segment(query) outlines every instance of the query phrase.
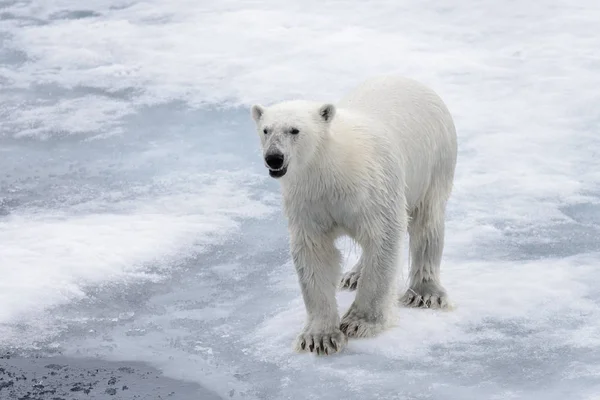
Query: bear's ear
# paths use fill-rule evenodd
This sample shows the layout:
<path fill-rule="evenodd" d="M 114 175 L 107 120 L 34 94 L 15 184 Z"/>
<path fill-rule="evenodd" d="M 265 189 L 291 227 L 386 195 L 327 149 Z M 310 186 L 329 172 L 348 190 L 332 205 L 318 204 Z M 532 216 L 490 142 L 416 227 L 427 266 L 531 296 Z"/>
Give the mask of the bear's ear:
<path fill-rule="evenodd" d="M 330 122 L 333 118 L 335 114 L 336 110 L 334 105 L 332 104 L 323 104 L 319 109 L 319 115 L 323 121 L 328 122 Z"/>
<path fill-rule="evenodd" d="M 256 104 L 252 106 L 251 109 L 252 116 L 255 122 L 258 123 L 264 113 L 264 107 L 260 105 Z"/>

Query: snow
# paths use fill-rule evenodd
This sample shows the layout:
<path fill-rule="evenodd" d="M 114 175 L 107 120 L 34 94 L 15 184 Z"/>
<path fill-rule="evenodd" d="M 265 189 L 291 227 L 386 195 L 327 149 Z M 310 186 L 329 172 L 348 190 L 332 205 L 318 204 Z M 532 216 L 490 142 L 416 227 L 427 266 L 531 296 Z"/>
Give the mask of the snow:
<path fill-rule="evenodd" d="M 598 134 L 600 98 L 600 37 L 597 33 L 600 5 L 590 0 L 533 2 L 456 0 L 445 2 L 373 1 L 297 2 L 275 0 L 202 2 L 186 0 L 161 1 L 57 0 L 52 2 L 0 1 L 0 338 L 1 348 L 42 351 L 57 349 L 65 353 L 150 362 L 175 378 L 194 380 L 224 396 L 251 398 L 385 398 L 596 399 L 600 390 L 600 289 L 600 163 Z M 446 101 L 455 118 L 459 136 L 459 157 L 455 187 L 448 211 L 447 236 L 442 277 L 456 307 L 451 313 L 399 308 L 396 326 L 375 339 L 351 341 L 345 354 L 324 359 L 292 353 L 291 341 L 303 323 L 304 309 L 287 250 L 287 236 L 276 183 L 264 173 L 248 106 L 295 97 L 333 101 L 366 77 L 391 72 L 412 76 L 432 86 Z M 348 242 L 342 241 L 348 269 L 357 256 Z M 350 304 L 353 294 L 339 293 L 341 311 Z"/>

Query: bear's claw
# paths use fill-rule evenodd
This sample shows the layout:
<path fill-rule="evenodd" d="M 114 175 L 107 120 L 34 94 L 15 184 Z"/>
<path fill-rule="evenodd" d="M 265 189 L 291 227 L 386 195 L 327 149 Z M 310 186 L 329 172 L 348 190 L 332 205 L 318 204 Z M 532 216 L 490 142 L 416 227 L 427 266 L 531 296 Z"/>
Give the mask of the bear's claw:
<path fill-rule="evenodd" d="M 318 355 L 330 355 L 341 351 L 347 345 L 347 338 L 341 330 L 337 329 L 331 332 L 303 332 L 297 337 L 294 343 L 294 350 L 298 352 L 306 352 L 315 353 Z"/>
<path fill-rule="evenodd" d="M 367 313 L 358 311 L 353 304 L 343 317 L 340 326 L 341 331 L 345 333 L 350 338 L 371 337 L 375 336 L 385 329 L 386 325 L 384 321 L 380 319 L 374 320 L 370 319 Z"/>

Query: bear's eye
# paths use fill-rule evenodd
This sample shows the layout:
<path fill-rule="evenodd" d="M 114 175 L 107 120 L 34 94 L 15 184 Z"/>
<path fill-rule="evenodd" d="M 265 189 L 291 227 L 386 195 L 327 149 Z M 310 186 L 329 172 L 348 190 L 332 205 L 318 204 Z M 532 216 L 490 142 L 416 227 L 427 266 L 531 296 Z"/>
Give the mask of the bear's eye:
<path fill-rule="evenodd" d="M 265 128 L 264 127 L 263 132 L 265 135 L 269 133 L 268 132 L 267 128 Z"/>
<path fill-rule="evenodd" d="M 290 131 L 291 134 L 295 135 L 299 133 L 299 130 L 296 128 L 291 128 Z"/>

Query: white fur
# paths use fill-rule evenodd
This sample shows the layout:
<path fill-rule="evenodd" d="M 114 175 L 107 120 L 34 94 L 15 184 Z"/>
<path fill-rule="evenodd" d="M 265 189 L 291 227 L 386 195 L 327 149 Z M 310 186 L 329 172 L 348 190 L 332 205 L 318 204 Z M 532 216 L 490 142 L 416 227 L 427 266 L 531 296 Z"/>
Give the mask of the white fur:
<path fill-rule="evenodd" d="M 427 307 L 447 307 L 447 295 L 440 282 L 440 264 L 444 239 L 445 206 L 451 192 L 456 161 L 457 148 L 455 128 L 450 114 L 443 102 L 433 91 L 415 81 L 403 78 L 386 76 L 368 80 L 342 99 L 336 106 L 304 101 L 283 102 L 269 107 L 253 106 L 252 110 L 265 155 L 276 152 L 284 157 L 284 166 L 274 173 L 287 172 L 280 178 L 286 215 L 289 223 L 291 253 L 298 276 L 307 312 L 306 326 L 296 341 L 296 350 L 329 354 L 341 350 L 349 337 L 374 336 L 388 326 L 397 297 L 396 283 L 405 232 L 409 232 L 411 257 L 410 288 L 401 299 L 405 305 Z M 335 293 L 340 283 L 340 254 L 333 241 L 344 233 L 355 239 L 362 249 L 362 256 L 353 270 L 342 278 L 341 287 L 357 290 L 356 298 L 341 320 L 338 314 Z M 290 134 L 292 128 L 297 128 L 298 134 Z"/>

